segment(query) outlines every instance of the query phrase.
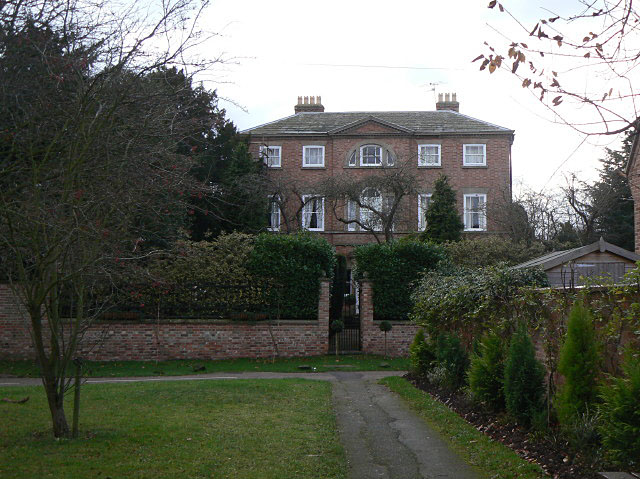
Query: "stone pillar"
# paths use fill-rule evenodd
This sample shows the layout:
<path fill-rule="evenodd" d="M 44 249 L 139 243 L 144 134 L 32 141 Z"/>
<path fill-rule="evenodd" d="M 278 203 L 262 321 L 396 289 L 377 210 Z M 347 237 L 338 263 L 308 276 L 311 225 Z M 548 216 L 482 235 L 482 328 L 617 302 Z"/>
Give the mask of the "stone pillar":
<path fill-rule="evenodd" d="M 319 280 L 320 286 L 318 309 L 318 325 L 317 323 L 320 354 L 328 354 L 329 342 L 329 329 L 330 307 L 330 279 L 324 277 Z"/>
<path fill-rule="evenodd" d="M 360 281 L 360 330 L 362 345 L 362 351 L 366 353 L 371 353 L 372 340 L 375 333 L 373 318 L 373 308 L 372 285 L 370 280 L 365 275 Z"/>

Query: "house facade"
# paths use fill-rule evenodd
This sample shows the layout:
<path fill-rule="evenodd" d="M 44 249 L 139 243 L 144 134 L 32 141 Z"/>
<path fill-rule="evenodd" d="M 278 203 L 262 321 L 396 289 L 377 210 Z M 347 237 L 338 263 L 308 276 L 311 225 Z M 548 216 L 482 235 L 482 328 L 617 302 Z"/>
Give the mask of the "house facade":
<path fill-rule="evenodd" d="M 511 146 L 515 137 L 512 130 L 461 114 L 456 96 L 440 96 L 435 111 L 357 112 L 325 112 L 320 97 L 298 97 L 294 115 L 243 131 L 251 136 L 250 147 L 253 155 L 266 163 L 269 182 L 264 192 L 271 202 L 269 221 L 271 231 L 293 231 L 301 228 L 317 232 L 334 245 L 339 253 L 349 254 L 353 246 L 383 239 L 385 234 L 398 237 L 425 229 L 424 213 L 430 200 L 435 180 L 443 173 L 457 193 L 457 206 L 467 234 L 499 233 L 501 228 L 492 213 L 492 206 L 511 197 Z"/>

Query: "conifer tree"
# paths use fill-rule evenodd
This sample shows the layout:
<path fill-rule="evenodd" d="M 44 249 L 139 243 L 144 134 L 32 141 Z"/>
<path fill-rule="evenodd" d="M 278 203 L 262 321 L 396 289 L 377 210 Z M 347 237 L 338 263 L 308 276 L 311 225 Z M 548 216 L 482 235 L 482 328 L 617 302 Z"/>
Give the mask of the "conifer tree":
<path fill-rule="evenodd" d="M 426 227 L 422 237 L 423 240 L 429 240 L 439 243 L 447 241 L 460 241 L 461 233 L 464 227 L 463 223 L 458 213 L 456 205 L 456 194 L 449 184 L 448 179 L 445 175 L 440 175 L 434 185 L 434 189 L 429 206 L 426 212 Z"/>
<path fill-rule="evenodd" d="M 534 415 L 542 409 L 544 392 L 544 368 L 536 358 L 534 346 L 525 326 L 521 324 L 511 338 L 509 350 L 504 372 L 504 387 L 506 410 L 522 424 L 529 425 Z"/>
<path fill-rule="evenodd" d="M 559 355 L 558 371 L 565 377 L 565 381 L 556 399 L 556 407 L 560 421 L 567 424 L 586 411 L 595 401 L 597 394 L 597 375 L 599 360 L 595 332 L 590 312 L 578 301 L 573 307 L 570 313 L 567 328 L 567 335 Z"/>

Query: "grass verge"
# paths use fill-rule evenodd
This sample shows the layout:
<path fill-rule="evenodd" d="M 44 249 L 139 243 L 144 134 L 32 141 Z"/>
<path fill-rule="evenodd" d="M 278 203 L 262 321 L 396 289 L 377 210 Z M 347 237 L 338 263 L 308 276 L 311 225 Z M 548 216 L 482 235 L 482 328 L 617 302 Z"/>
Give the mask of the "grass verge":
<path fill-rule="evenodd" d="M 38 479 L 48 477 L 77 479 L 92 478 L 239 478 L 344 478 L 346 469 L 344 452 L 340 444 L 331 403 L 331 385 L 325 382 L 300 379 L 278 380 L 179 381 L 173 382 L 88 385 L 83 388 L 80 436 L 77 440 L 53 440 L 46 401 L 41 387 L 0 388 L 0 397 L 19 398 L 29 395 L 31 400 L 22 405 L 0 403 L 0 478 Z M 66 411 L 71 414 L 71 403 Z"/>
<path fill-rule="evenodd" d="M 86 361 L 85 377 L 130 377 L 164 375 L 170 376 L 222 372 L 306 372 L 298 367 L 302 365 L 313 368 L 317 372 L 322 372 L 335 370 L 356 371 L 364 371 L 385 369 L 394 370 L 405 370 L 409 367 L 408 358 L 390 358 L 386 359 L 379 356 L 361 355 L 346 355 L 337 357 L 333 356 L 317 356 L 300 358 L 264 359 L 239 359 L 200 361 L 196 360 L 148 361 Z M 8 375 L 18 377 L 39 377 L 38 367 L 34 361 L 0 361 L 0 375 Z M 387 364 L 386 369 L 380 366 L 383 362 Z M 314 372 L 312 368 L 305 371 Z"/>
<path fill-rule="evenodd" d="M 379 381 L 402 397 L 417 414 L 439 433 L 464 460 L 474 467 L 481 476 L 488 479 L 535 479 L 547 477 L 539 466 L 528 462 L 518 456 L 514 451 L 483 434 L 446 406 L 438 401 L 434 400 L 430 395 L 416 388 L 405 379 L 397 377 L 388 377 Z"/>

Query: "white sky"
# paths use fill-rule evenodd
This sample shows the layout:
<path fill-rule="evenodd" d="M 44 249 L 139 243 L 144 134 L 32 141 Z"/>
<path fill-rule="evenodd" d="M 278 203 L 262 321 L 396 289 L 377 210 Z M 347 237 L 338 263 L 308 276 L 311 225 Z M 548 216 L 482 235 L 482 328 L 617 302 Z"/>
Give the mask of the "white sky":
<path fill-rule="evenodd" d="M 321 96 L 326 111 L 434 110 L 437 92 L 457 92 L 461 113 L 516 130 L 513 150 L 514 186 L 521 183 L 537 190 L 564 183 L 563 173 L 576 172 L 586 179 L 594 179 L 598 159 L 604 155 L 602 145 L 616 148 L 620 145 L 614 138 L 591 137 L 586 140 L 572 129 L 552 122 L 554 116 L 507 72 L 488 73 L 478 71 L 479 64 L 470 61 L 485 51 L 484 40 L 501 49 L 507 42 L 495 30 L 507 35 L 516 31 L 506 15 L 487 8 L 488 0 L 410 1 L 325 0 L 317 3 L 283 0 L 214 0 L 203 22 L 204 28 L 221 34 L 208 48 L 215 49 L 210 54 L 236 58 L 237 63 L 227 63 L 201 77 L 208 88 L 217 88 L 227 114 L 241 130 L 291 115 L 298 96 Z M 504 5 L 530 28 L 539 16 L 552 16 L 539 5 L 565 13 L 575 11 L 577 0 L 506 1 Z M 550 64 L 554 70 L 562 70 L 564 65 Z M 519 34 L 515 39 L 526 42 L 526 35 Z"/>

